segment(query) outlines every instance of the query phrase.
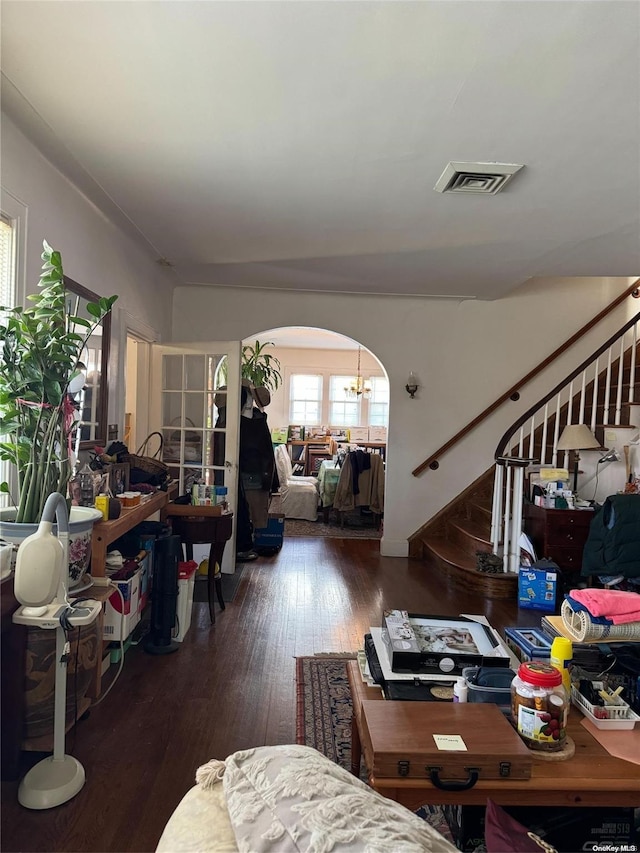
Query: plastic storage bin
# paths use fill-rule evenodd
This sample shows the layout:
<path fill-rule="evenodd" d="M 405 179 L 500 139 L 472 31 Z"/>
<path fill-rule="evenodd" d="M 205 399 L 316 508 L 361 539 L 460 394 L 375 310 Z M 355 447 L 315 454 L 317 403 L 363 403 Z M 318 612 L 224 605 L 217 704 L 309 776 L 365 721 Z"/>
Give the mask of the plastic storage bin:
<path fill-rule="evenodd" d="M 178 633 L 173 639 L 181 643 L 190 627 L 191 621 L 194 592 L 195 575 L 198 565 L 195 561 L 189 561 L 187 562 L 179 562 L 178 567 L 179 571 L 178 580 L 178 595 L 176 608 L 177 626 Z"/>
<path fill-rule="evenodd" d="M 467 699 L 468 703 L 487 702 L 497 704 L 505 715 L 510 714 L 511 704 L 511 684 L 516 673 L 508 667 L 467 667 L 462 670 L 462 675 L 467 686 Z"/>
<path fill-rule="evenodd" d="M 572 684 L 571 693 L 571 698 L 574 705 L 579 708 L 588 719 L 598 728 L 604 730 L 616 730 L 633 729 L 636 723 L 640 718 L 625 701 L 616 696 L 615 702 L 596 707 Z M 594 689 L 598 690 L 604 687 L 603 682 L 593 682 Z M 595 713 L 606 713 L 606 717 L 598 717 Z"/>

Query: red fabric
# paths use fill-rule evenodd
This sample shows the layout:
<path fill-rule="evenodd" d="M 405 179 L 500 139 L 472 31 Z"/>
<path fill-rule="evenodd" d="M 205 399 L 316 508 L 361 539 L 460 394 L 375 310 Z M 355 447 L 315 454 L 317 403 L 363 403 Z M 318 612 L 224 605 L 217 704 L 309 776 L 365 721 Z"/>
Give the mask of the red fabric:
<path fill-rule="evenodd" d="M 545 850 L 549 853 L 554 850 L 550 845 L 540 840 L 524 826 L 514 819 L 500 806 L 488 798 L 485 819 L 485 843 L 488 853 L 540 853 Z"/>

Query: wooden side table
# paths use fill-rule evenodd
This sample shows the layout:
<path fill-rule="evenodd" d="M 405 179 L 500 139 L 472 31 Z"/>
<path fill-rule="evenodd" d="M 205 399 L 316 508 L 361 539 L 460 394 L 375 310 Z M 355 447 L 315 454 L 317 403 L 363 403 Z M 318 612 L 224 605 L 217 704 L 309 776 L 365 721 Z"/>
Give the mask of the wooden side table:
<path fill-rule="evenodd" d="M 221 609 L 226 609 L 222 594 L 221 573 L 215 571 L 216 564 L 221 567 L 226 542 L 231 538 L 233 526 L 233 513 L 222 514 L 219 506 L 198 506 L 170 503 L 161 510 L 161 521 L 167 521 L 171 526 L 174 534 L 179 536 L 184 547 L 187 560 L 193 559 L 193 544 L 210 544 L 207 581 L 210 622 L 215 623 L 215 614 L 213 596 L 214 588 Z"/>
<path fill-rule="evenodd" d="M 434 786 L 429 778 L 376 777 L 372 776 L 373 759 L 372 746 L 363 723 L 363 716 L 372 699 L 383 699 L 381 691 L 363 684 L 357 660 L 347 662 L 348 680 L 351 687 L 354 713 L 353 726 L 358 732 L 358 746 L 362 735 L 362 748 L 371 786 L 381 794 L 414 810 L 425 804 L 486 805 L 487 797 L 502 805 L 604 807 L 637 806 L 640 787 L 640 769 L 637 764 L 610 755 L 582 724 L 583 714 L 572 706 L 568 723 L 568 733 L 575 743 L 575 755 L 568 760 L 555 762 L 534 759 L 531 778 L 527 780 L 504 779 L 496 780 L 479 780 L 477 784 L 465 791 L 444 791 Z M 630 743 L 636 743 L 633 732 L 624 732 L 631 738 Z M 424 703 L 424 713 L 429 713 L 428 703 Z M 352 751 L 353 764 L 356 757 Z"/>

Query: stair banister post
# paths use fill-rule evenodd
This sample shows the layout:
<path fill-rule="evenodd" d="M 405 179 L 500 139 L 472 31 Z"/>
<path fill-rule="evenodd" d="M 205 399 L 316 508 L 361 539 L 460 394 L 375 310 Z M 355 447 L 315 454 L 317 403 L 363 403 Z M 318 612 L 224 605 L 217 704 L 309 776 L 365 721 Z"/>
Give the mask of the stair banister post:
<path fill-rule="evenodd" d="M 502 513 L 503 481 L 504 470 L 501 463 L 497 461 L 495 466 L 494 477 L 494 485 L 492 505 L 491 526 L 491 536 L 492 550 L 494 554 L 498 554 L 500 539 L 500 524 Z"/>
<path fill-rule="evenodd" d="M 511 508 L 512 486 L 512 470 L 510 464 L 510 460 L 506 460 L 506 475 L 505 490 L 504 507 L 503 530 L 503 570 L 505 565 L 504 561 L 508 560 L 508 555 L 510 551 L 510 528 Z"/>
<path fill-rule="evenodd" d="M 520 542 L 520 538 L 522 530 L 522 504 L 524 473 L 522 467 L 515 465 L 514 470 L 513 495 L 512 526 L 510 539 L 511 543 L 508 565 L 508 571 L 517 573 L 519 568 Z"/>

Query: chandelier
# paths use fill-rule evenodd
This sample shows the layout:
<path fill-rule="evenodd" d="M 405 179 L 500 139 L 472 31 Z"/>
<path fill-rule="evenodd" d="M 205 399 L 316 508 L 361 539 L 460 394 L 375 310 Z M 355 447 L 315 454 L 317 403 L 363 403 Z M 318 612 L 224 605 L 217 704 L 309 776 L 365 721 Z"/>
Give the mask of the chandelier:
<path fill-rule="evenodd" d="M 357 376 L 346 386 L 343 388 L 347 397 L 358 398 L 362 397 L 369 398 L 372 392 L 371 388 L 366 384 L 364 379 L 361 374 L 361 348 L 359 345 L 358 349 Z"/>

